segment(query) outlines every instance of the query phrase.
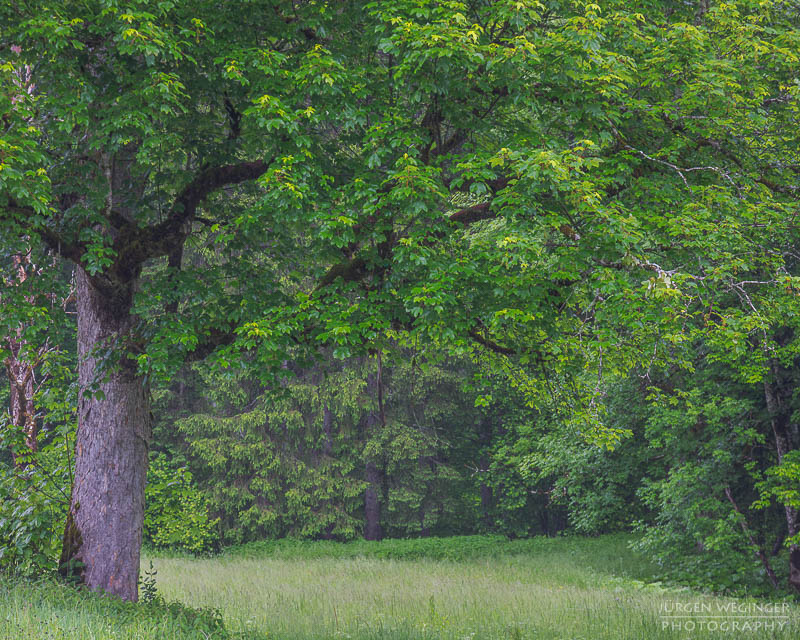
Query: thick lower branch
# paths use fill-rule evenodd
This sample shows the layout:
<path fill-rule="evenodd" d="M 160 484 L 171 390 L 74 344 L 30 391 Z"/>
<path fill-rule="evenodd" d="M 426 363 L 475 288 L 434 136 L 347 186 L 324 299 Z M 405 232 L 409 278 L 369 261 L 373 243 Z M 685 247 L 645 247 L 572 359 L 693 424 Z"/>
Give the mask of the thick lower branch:
<path fill-rule="evenodd" d="M 516 354 L 515 350 L 501 345 L 490 339 L 480 334 L 477 329 L 471 329 L 468 333 L 469 337 L 486 348 L 496 353 L 503 355 L 511 356 Z"/>
<path fill-rule="evenodd" d="M 357 257 L 347 262 L 334 265 L 326 272 L 320 280 L 315 291 L 330 285 L 340 277 L 344 282 L 351 282 L 360 280 L 368 274 L 366 261 L 362 257 Z"/>
<path fill-rule="evenodd" d="M 210 168 L 202 171 L 183 189 L 176 199 L 165 220 L 158 224 L 142 229 L 131 224 L 121 231 L 115 242 L 115 248 L 118 257 L 115 266 L 119 274 L 135 273 L 138 267 L 147 259 L 168 255 L 183 244 L 187 234 L 186 227 L 188 222 L 194 218 L 198 207 L 209 195 L 225 186 L 237 184 L 257 179 L 268 170 L 273 160 L 266 161 L 259 160 Z"/>

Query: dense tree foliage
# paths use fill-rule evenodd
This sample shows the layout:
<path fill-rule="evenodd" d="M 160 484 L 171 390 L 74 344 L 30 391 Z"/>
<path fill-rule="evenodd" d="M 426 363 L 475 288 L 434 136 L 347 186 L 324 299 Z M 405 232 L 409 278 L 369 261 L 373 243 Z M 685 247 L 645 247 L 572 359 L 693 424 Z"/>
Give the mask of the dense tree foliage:
<path fill-rule="evenodd" d="M 423 534 L 471 511 L 484 527 L 530 534 L 537 509 L 587 532 L 623 525 L 632 482 L 641 482 L 639 513 L 652 533 L 694 540 L 695 548 L 754 552 L 769 575 L 765 536 L 780 532 L 789 546 L 788 581 L 800 590 L 797 385 L 798 336 L 798 65 L 800 12 L 792 1 L 626 2 L 444 1 L 210 3 L 204 0 L 33 2 L 0 6 L 0 253 L 7 279 L 56 292 L 59 272 L 37 275 L 20 256 L 58 255 L 75 266 L 78 384 L 75 476 L 65 528 L 60 570 L 98 588 L 135 600 L 144 512 L 145 477 L 155 418 L 162 450 L 189 458 L 230 541 L 249 535 L 349 536 L 359 531 L 362 498 L 365 536 Z M 29 366 L 41 341 L 31 327 L 47 326 L 35 295 L 6 284 L 1 300 L 5 336 L 25 342 Z M 151 392 L 189 375 L 186 362 L 210 357 L 196 374 L 209 391 L 206 407 L 186 408 L 179 422 L 152 413 Z M 439 363 L 453 358 L 436 381 L 417 373 L 414 362 Z M 183 435 L 168 448 L 163 432 L 172 423 Z M 449 378 L 461 376 L 475 384 L 466 390 Z M 617 396 L 643 408 L 626 412 Z"/>

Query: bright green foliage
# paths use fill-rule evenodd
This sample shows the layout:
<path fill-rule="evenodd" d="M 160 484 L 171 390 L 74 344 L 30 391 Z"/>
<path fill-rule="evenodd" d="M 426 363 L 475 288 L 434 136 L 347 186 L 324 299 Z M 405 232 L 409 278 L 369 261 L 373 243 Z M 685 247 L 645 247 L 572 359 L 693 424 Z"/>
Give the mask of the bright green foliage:
<path fill-rule="evenodd" d="M 171 549 L 188 551 L 196 554 L 212 550 L 216 542 L 215 528 L 219 520 L 210 520 L 207 502 L 193 482 L 191 473 L 184 467 L 177 467 L 169 462 L 162 454 L 152 457 L 149 466 L 147 484 L 145 493 L 146 505 L 143 534 L 144 543 L 156 549 Z"/>
<path fill-rule="evenodd" d="M 71 485 L 66 453 L 62 446 L 60 451 L 43 452 L 35 457 L 35 463 L 24 472 L 3 465 L 0 469 L 0 568 L 15 574 L 32 575 L 55 571 L 61 544 L 61 540 L 69 499 L 68 489 Z M 9 440 L 4 438 L 2 444 L 7 444 Z"/>
<path fill-rule="evenodd" d="M 795 450 L 786 454 L 781 463 L 770 467 L 765 472 L 766 478 L 756 484 L 756 489 L 759 493 L 759 499 L 753 503 L 755 508 L 767 508 L 773 500 L 778 504 L 800 509 L 800 451 Z M 787 543 L 800 544 L 800 533 L 788 539 Z"/>
<path fill-rule="evenodd" d="M 36 409 L 43 425 L 38 434 L 38 451 L 34 453 L 28 449 L 23 431 L 10 423 L 7 413 L 0 417 L 0 450 L 5 454 L 13 451 L 24 468 L 17 468 L 4 454 L 0 464 L 0 568 L 16 574 L 29 575 L 51 572 L 56 569 L 68 504 L 74 464 L 75 412 L 76 393 L 71 357 L 67 354 L 54 350 L 45 354 L 42 364 L 37 370 L 44 384 L 39 385 L 35 398 Z"/>
<path fill-rule="evenodd" d="M 336 395 L 320 395 L 318 381 L 286 381 L 289 371 L 309 371 L 320 348 L 344 362 L 401 345 L 469 358 L 483 375 L 477 406 L 491 407 L 495 388 L 515 399 L 501 438 L 482 444 L 496 489 L 510 487 L 497 502 L 509 533 L 524 532 L 533 491 L 557 492 L 583 530 L 620 524 L 620 493 L 630 476 L 618 467 L 595 484 L 590 477 L 605 458 L 585 442 L 610 449 L 634 435 L 648 444 L 639 462 L 662 455 L 640 496 L 662 528 L 713 549 L 751 553 L 730 493 L 743 512 L 758 499 L 793 508 L 800 348 L 798 200 L 800 15 L 793 3 L 773 0 L 606 2 L 432 2 L 421 0 L 321 3 L 247 2 L 247 21 L 236 3 L 91 1 L 0 7 L 0 119 L 0 223 L 4 237 L 40 239 L 97 277 L 135 290 L 136 327 L 110 354 L 134 360 L 146 379 L 169 378 L 189 355 L 210 352 L 230 377 L 257 376 L 267 388 L 230 401 L 230 411 L 187 414 L 180 427 L 204 469 L 195 474 L 221 519 L 232 540 L 256 534 L 352 537 L 357 531 L 352 508 L 336 509 L 337 500 L 354 507 L 364 486 L 355 472 L 367 459 L 389 474 L 387 508 L 404 522 L 395 533 L 414 534 L 413 514 L 428 528 L 427 486 L 459 484 L 452 470 L 410 469 L 441 449 L 428 419 L 417 424 L 395 406 L 342 457 L 324 453 L 324 406 L 336 415 L 333 451 L 358 430 L 366 375 L 333 377 Z M 632 373 L 653 388 L 653 412 L 635 424 L 615 419 L 608 394 Z M 115 167 L 122 177 L 123 208 L 113 205 Z M 35 61 L 37 91 L 28 91 L 21 75 Z M 183 250 L 181 269 L 164 262 Z"/>
<path fill-rule="evenodd" d="M 766 438 L 755 428 L 759 425 L 746 418 L 754 415 L 754 398 L 746 396 L 746 390 L 735 385 L 728 386 L 711 376 L 703 382 L 709 371 L 695 373 L 692 389 L 659 394 L 647 424 L 647 435 L 650 446 L 666 452 L 665 467 L 660 473 L 647 475 L 642 491 L 643 499 L 656 513 L 656 526 L 648 529 L 644 542 L 666 567 L 671 561 L 675 571 L 686 571 L 686 565 L 691 565 L 701 583 L 733 589 L 743 584 L 751 586 L 754 575 L 764 572 L 738 522 L 735 511 L 726 496 L 725 489 L 730 489 L 742 508 L 748 507 L 754 496 L 745 466 L 748 461 L 763 466 L 768 459 L 758 450 Z M 758 519 L 748 525 L 765 527 L 759 536 L 771 536 L 763 542 L 770 547 L 775 535 L 769 529 L 777 523 Z"/>
<path fill-rule="evenodd" d="M 0 483 L 0 567 L 15 574 L 30 575 L 52 573 L 56 570 L 69 500 L 69 489 L 72 483 L 73 450 L 75 433 L 73 424 L 45 434 L 40 438 L 40 451 L 22 458 L 29 463 L 23 471 L 3 462 Z M 145 543 L 154 548 L 188 551 L 194 553 L 208 552 L 217 546 L 216 523 L 209 518 L 207 502 L 192 481 L 191 474 L 185 469 L 169 463 L 160 455 L 152 460 L 148 475 L 144 537 Z M 6 449 L 14 445 L 11 440 L 15 433 L 20 441 L 16 445 L 21 451 L 25 440 L 14 431 L 5 430 L 0 444 Z"/>

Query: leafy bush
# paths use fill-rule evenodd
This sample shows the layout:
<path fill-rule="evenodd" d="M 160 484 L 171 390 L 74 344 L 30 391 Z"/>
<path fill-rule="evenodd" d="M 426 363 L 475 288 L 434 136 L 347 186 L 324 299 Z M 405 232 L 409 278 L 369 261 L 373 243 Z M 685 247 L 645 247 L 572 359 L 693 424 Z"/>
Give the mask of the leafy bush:
<path fill-rule="evenodd" d="M 59 528 L 63 530 L 64 516 L 66 512 L 63 501 L 59 496 L 50 495 L 47 491 L 54 488 L 36 469 L 22 474 L 5 467 L 0 473 L 0 567 L 17 574 L 30 575 L 55 570 L 60 544 Z"/>
<path fill-rule="evenodd" d="M 28 466 L 22 469 L 0 462 L 0 568 L 11 574 L 29 576 L 51 573 L 57 570 L 72 481 L 72 449 L 74 445 L 74 426 L 63 427 L 63 433 L 50 433 L 50 442 L 43 442 L 41 450 L 24 456 Z M 186 469 L 171 465 L 163 455 L 152 459 L 148 477 L 147 506 L 144 527 L 144 541 L 155 548 L 180 550 L 198 554 L 212 550 L 216 539 L 214 528 L 218 521 L 209 519 L 207 504 L 202 494 L 192 483 L 192 476 Z M 0 447 L 13 448 L 21 435 L 7 426 L 0 430 Z"/>
<path fill-rule="evenodd" d="M 169 461 L 163 453 L 152 457 L 150 461 L 146 490 L 146 506 L 143 537 L 145 543 L 157 549 L 169 549 L 186 551 L 197 554 L 212 551 L 217 541 L 214 531 L 219 519 L 210 520 L 207 500 L 198 488 L 193 484 L 191 473 L 184 467 L 179 467 Z"/>
<path fill-rule="evenodd" d="M 730 594 L 773 595 L 784 593 L 783 583 L 778 590 L 772 586 L 762 563 L 755 552 L 753 541 L 768 555 L 785 524 L 779 509 L 770 503 L 771 490 L 764 484 L 761 495 L 768 499 L 760 506 L 757 479 L 762 475 L 759 470 L 770 466 L 772 458 L 762 424 L 754 419 L 764 391 L 727 382 L 715 368 L 698 368 L 691 377 L 681 381 L 685 386 L 650 390 L 650 404 L 644 432 L 654 463 L 646 467 L 637 495 L 649 512 L 637 528 L 643 534 L 638 547 L 661 566 L 663 578 L 693 587 Z M 780 557 L 768 557 L 780 584 L 787 564 Z"/>
<path fill-rule="evenodd" d="M 64 524 L 69 503 L 69 492 L 71 485 L 71 464 L 70 455 L 73 444 L 74 429 L 65 426 L 64 431 L 34 454 L 25 455 L 27 466 L 22 470 L 9 465 L 0 465 L 0 567 L 11 573 L 21 575 L 34 575 L 56 570 Z M 24 440 L 20 432 L 7 425 L 0 427 L 0 447 L 20 450 L 18 440 Z"/>
<path fill-rule="evenodd" d="M 800 450 L 794 450 L 786 453 L 780 463 L 765 470 L 764 478 L 756 483 L 756 489 L 759 493 L 759 498 L 754 504 L 755 509 L 767 509 L 773 502 L 786 507 L 800 509 Z M 785 545 L 800 544 L 800 533 L 786 539 Z"/>

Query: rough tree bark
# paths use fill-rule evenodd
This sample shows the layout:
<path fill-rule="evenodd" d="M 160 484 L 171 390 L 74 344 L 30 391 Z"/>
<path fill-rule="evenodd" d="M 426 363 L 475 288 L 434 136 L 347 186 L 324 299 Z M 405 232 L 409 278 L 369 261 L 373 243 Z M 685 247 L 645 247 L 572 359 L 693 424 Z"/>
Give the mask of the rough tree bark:
<path fill-rule="evenodd" d="M 133 322 L 129 305 L 109 297 L 97 290 L 83 270 L 79 268 L 77 277 L 79 381 L 81 393 L 79 401 L 75 476 L 61 559 L 61 574 L 77 577 L 92 590 L 108 592 L 127 600 L 136 601 L 144 509 L 144 493 L 151 428 L 150 395 L 144 379 L 124 357 L 118 362 L 104 362 L 101 357 L 102 350 L 125 340 Z"/>
<path fill-rule="evenodd" d="M 142 184 L 131 176 L 132 150 L 127 149 L 117 157 L 105 157 L 101 163 L 108 181 L 107 218 L 112 229 L 113 265 L 90 277 L 80 265 L 87 248 L 56 236 L 47 240 L 50 246 L 77 264 L 78 347 L 80 392 L 75 462 L 75 477 L 62 546 L 60 572 L 87 585 L 91 590 L 106 592 L 136 602 L 144 511 L 144 490 L 152 425 L 149 390 L 144 378 L 127 355 L 136 341 L 131 331 L 136 320 L 130 312 L 143 264 L 150 259 L 168 257 L 170 267 L 178 269 L 187 227 L 205 197 L 222 187 L 255 179 L 267 170 L 268 163 L 256 161 L 203 169 L 180 192 L 164 221 L 145 227 L 132 223 L 132 210 L 141 197 Z M 201 358 L 232 334 L 219 332 L 197 347 L 194 354 Z"/>

